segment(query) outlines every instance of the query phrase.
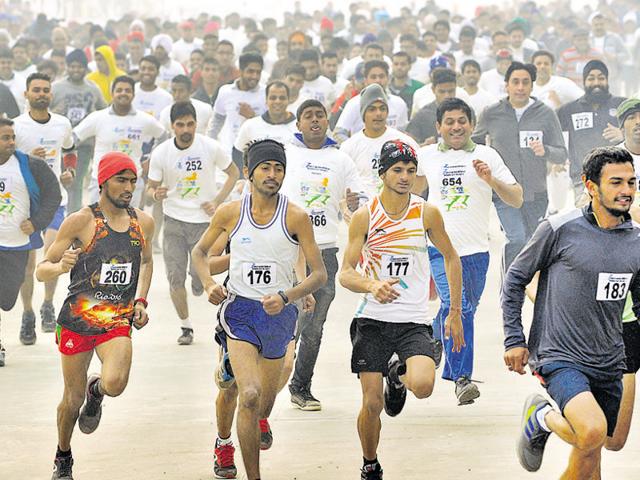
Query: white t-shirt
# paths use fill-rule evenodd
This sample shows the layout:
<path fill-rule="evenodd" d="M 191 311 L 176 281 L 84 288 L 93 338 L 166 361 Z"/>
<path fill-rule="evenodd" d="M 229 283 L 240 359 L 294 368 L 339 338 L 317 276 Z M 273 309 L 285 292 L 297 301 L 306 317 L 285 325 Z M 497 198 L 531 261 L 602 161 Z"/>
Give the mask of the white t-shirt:
<path fill-rule="evenodd" d="M 188 99 L 193 105 L 196 111 L 197 133 L 206 134 L 209 123 L 213 114 L 213 109 L 209 104 L 193 98 Z M 171 108 L 173 105 L 173 100 L 168 106 L 164 107 L 160 114 L 159 119 L 160 122 L 167 132 L 172 132 L 171 120 L 170 119 Z"/>
<path fill-rule="evenodd" d="M 362 56 L 357 56 L 346 61 L 340 73 L 341 76 L 346 79 L 349 80 L 354 76 L 358 63 L 364 63 Z M 391 70 L 392 62 L 388 56 L 384 55 L 383 60 L 387 63 L 389 67 L 389 71 Z"/>
<path fill-rule="evenodd" d="M 320 76 L 313 81 L 305 81 L 300 91 L 300 96 L 303 96 L 308 99 L 314 99 L 320 101 L 329 110 L 336 99 L 334 86 L 328 78 Z"/>
<path fill-rule="evenodd" d="M 388 126 L 386 130 L 380 137 L 374 138 L 367 137 L 362 130 L 352 136 L 341 144 L 340 150 L 345 153 L 353 160 L 361 180 L 362 186 L 369 200 L 381 192 L 383 184 L 378 174 L 379 159 L 382 146 L 386 141 L 399 139 L 413 147 L 418 154 L 419 147 L 415 140 L 406 134 Z M 419 165 L 418 175 L 424 175 Z"/>
<path fill-rule="evenodd" d="M 111 107 L 98 111 L 92 112 L 72 130 L 80 142 L 95 136 L 95 146 L 93 158 L 92 179 L 97 181 L 98 173 L 98 164 L 103 155 L 112 151 L 118 151 L 129 155 L 139 168 L 142 154 L 142 145 L 154 138 L 159 138 L 165 131 L 161 124 L 152 116 L 146 113 L 137 111 L 132 108 L 128 114 L 124 116 L 117 115 Z"/>
<path fill-rule="evenodd" d="M 486 163 L 495 178 L 507 184 L 516 184 L 515 179 L 496 150 L 487 146 L 477 144 L 473 152 L 450 149 L 444 152 L 439 150 L 439 143 L 420 148 L 419 160 L 429 180 L 430 189 L 429 202 L 437 206 L 443 215 L 446 230 L 458 254 L 462 256 L 489 251 L 489 240 L 488 236 L 490 211 L 492 199 L 492 188 L 478 176 L 473 166 L 473 160 L 478 159 Z"/>
<path fill-rule="evenodd" d="M 414 79 L 423 83 L 429 83 L 430 67 L 430 62 L 431 58 L 417 57 L 415 61 L 412 64 L 408 75 L 412 79 Z M 437 51 L 435 55 L 440 55 Z"/>
<path fill-rule="evenodd" d="M 245 91 L 238 89 L 237 81 L 231 84 L 223 85 L 220 89 L 215 103 L 213 108 L 214 114 L 222 115 L 226 117 L 224 125 L 219 136 L 219 140 L 225 149 L 230 152 L 241 126 L 247 119 L 239 113 L 239 104 L 242 102 L 249 104 L 257 116 L 262 115 L 266 110 L 264 86 L 260 85 L 249 91 Z"/>
<path fill-rule="evenodd" d="M 272 139 L 284 144 L 288 144 L 292 141 L 294 133 L 298 132 L 296 125 L 296 121 L 294 116 L 289 122 L 281 124 L 276 124 L 268 123 L 262 115 L 250 119 L 243 123 L 234 142 L 234 146 L 238 151 L 243 152 L 246 145 L 252 141 L 260 139 Z"/>
<path fill-rule="evenodd" d="M 335 83 L 332 83 L 334 92 L 334 99 L 332 103 L 333 104 L 338 97 L 339 97 L 343 94 L 346 87 L 350 82 L 342 77 L 338 76 Z"/>
<path fill-rule="evenodd" d="M 30 200 L 26 184 L 22 175 L 18 160 L 13 154 L 6 163 L 0 166 L 0 246 L 7 247 L 21 247 L 29 244 L 29 236 L 23 233 L 20 228 L 20 224 L 30 217 Z"/>
<path fill-rule="evenodd" d="M 198 38 L 194 38 L 192 42 L 188 43 L 182 38 L 173 43 L 173 46 L 171 50 L 171 57 L 183 65 L 187 65 L 190 59 L 191 52 L 196 49 L 202 48 L 203 41 Z"/>
<path fill-rule="evenodd" d="M 189 223 L 207 223 L 211 219 L 200 205 L 204 202 L 212 201 L 218 193 L 216 182 L 216 169 L 225 170 L 231 163 L 231 158 L 227 155 L 218 142 L 204 135 L 196 134 L 193 143 L 189 148 L 182 150 L 177 148 L 174 137 L 166 140 L 152 151 L 148 178 L 161 183 L 168 188 L 168 196 L 163 202 L 164 213 L 174 219 Z"/>
<path fill-rule="evenodd" d="M 70 121 L 64 116 L 52 113 L 48 122 L 43 124 L 32 119 L 27 111 L 14 119 L 14 126 L 16 137 L 16 148 L 29 155 L 34 148 L 44 147 L 46 151 L 45 160 L 59 181 L 62 172 L 62 149 L 71 149 L 74 144 L 72 132 L 72 127 Z M 61 191 L 62 197 L 61 206 L 66 206 L 68 198 L 66 189 L 61 186 Z"/>
<path fill-rule="evenodd" d="M 501 99 L 507 95 L 506 90 L 505 77 L 497 71 L 498 70 L 494 68 L 483 72 L 477 86 L 487 91 L 495 97 Z"/>
<path fill-rule="evenodd" d="M 3 83 L 9 88 L 15 99 L 21 113 L 25 111 L 25 100 L 24 93 L 26 90 L 26 78 L 19 74 L 15 72 L 11 80 L 0 80 Z"/>
<path fill-rule="evenodd" d="M 352 134 L 363 129 L 364 125 L 360 112 L 360 106 L 361 96 L 358 94 L 347 102 L 339 119 L 334 130 L 344 129 Z M 408 113 L 406 103 L 398 96 L 392 94 L 388 94 L 388 110 L 387 125 L 394 128 L 399 129 L 405 128 L 408 123 Z"/>
<path fill-rule="evenodd" d="M 287 144 L 286 148 L 287 162 L 287 171 L 281 190 L 293 202 L 304 208 L 311 220 L 313 226 L 316 241 L 321 248 L 334 247 L 337 241 L 340 201 L 346 198 L 346 189 L 349 188 L 353 191 L 360 191 L 361 187 L 357 172 L 352 160 L 344 153 L 334 147 L 327 147 L 319 149 L 310 149 Z"/>
<path fill-rule="evenodd" d="M 431 83 L 416 90 L 413 95 L 412 116 L 416 114 L 421 108 L 434 101 L 435 101 L 435 95 Z M 455 97 L 460 99 L 471 105 L 469 96 L 465 90 L 460 87 L 456 87 L 455 93 Z"/>
<path fill-rule="evenodd" d="M 485 109 L 489 106 L 498 102 L 498 99 L 490 93 L 482 89 L 478 88 L 478 90 L 475 94 L 471 95 L 465 90 L 467 94 L 468 98 L 468 103 L 474 111 L 477 117 L 479 117 Z"/>
<path fill-rule="evenodd" d="M 559 106 L 554 104 L 549 98 L 550 91 L 555 91 L 560 100 L 560 105 L 563 105 L 576 100 L 584 95 L 584 92 L 581 88 L 568 78 L 552 75 L 549 81 L 544 86 L 540 86 L 535 82 L 532 91 L 532 96 L 540 100 L 553 109 L 556 110 Z"/>
<path fill-rule="evenodd" d="M 182 74 L 186 74 L 186 70 L 180 63 L 170 58 L 166 64 L 160 66 L 159 73 L 157 79 L 157 84 L 159 87 L 169 91 L 172 79 L 176 76 Z"/>
<path fill-rule="evenodd" d="M 147 113 L 153 116 L 154 118 L 159 119 L 161 111 L 167 106 L 173 104 L 173 97 L 169 92 L 157 86 L 153 91 L 148 92 L 141 89 L 139 83 L 136 83 L 135 88 L 135 95 L 133 101 L 133 105 L 136 110 Z"/>

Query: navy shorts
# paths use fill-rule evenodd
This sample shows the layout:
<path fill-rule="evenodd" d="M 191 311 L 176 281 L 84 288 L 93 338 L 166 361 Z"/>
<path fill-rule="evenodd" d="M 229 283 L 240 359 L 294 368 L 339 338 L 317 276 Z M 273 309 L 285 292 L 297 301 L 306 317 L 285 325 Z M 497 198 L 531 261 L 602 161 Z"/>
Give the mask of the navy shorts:
<path fill-rule="evenodd" d="M 571 399 L 583 392 L 591 392 L 606 417 L 607 423 L 607 433 L 609 437 L 613 435 L 617 421 L 622 395 L 622 371 L 606 372 L 591 368 L 580 366 L 567 362 L 551 362 L 540 367 L 536 373 L 549 394 L 558 405 L 562 413 Z"/>
<path fill-rule="evenodd" d="M 52 230 L 58 231 L 61 225 L 65 218 L 66 212 L 66 206 L 59 206 L 55 213 L 53 218 L 49 225 L 48 224 L 47 230 L 51 229 Z"/>
<path fill-rule="evenodd" d="M 269 315 L 264 311 L 261 302 L 232 294 L 221 306 L 219 317 L 220 324 L 226 337 L 235 340 L 244 341 L 256 346 L 262 357 L 268 359 L 278 359 L 284 357 L 289 343 L 294 337 L 298 313 L 297 307 L 293 304 L 286 305 L 278 315 Z M 218 334 L 219 340 L 225 341 L 222 336 Z"/>
<path fill-rule="evenodd" d="M 628 322 L 623 323 L 623 338 L 625 346 L 626 364 L 625 374 L 636 374 L 640 368 L 640 322 L 636 321 Z"/>

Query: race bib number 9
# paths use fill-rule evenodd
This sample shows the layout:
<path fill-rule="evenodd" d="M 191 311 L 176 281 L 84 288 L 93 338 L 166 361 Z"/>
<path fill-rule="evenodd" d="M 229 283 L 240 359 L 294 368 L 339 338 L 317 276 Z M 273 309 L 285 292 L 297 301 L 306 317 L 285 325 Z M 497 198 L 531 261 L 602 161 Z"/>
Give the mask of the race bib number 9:
<path fill-rule="evenodd" d="M 599 273 L 596 297 L 596 301 L 616 301 L 625 299 L 628 292 L 632 276 L 632 274 L 620 273 Z"/>
<path fill-rule="evenodd" d="M 12 179 L 9 177 L 0 177 L 0 194 L 5 194 L 11 191 Z"/>
<path fill-rule="evenodd" d="M 382 255 L 381 270 L 381 276 L 385 278 L 400 278 L 410 276 L 413 272 L 413 261 L 414 259 L 412 255 L 392 255 L 386 254 Z"/>
<path fill-rule="evenodd" d="M 118 264 L 104 263 L 101 268 L 100 284 L 109 285 L 127 285 L 131 282 L 132 268 L 132 263 L 122 263 Z"/>
<path fill-rule="evenodd" d="M 520 145 L 521 148 L 531 148 L 530 144 L 534 141 L 538 141 L 543 142 L 543 131 L 519 131 Z"/>
<path fill-rule="evenodd" d="M 243 278 L 246 285 L 253 286 L 268 286 L 275 282 L 276 278 L 276 263 L 247 263 L 249 262 L 243 264 Z"/>
<path fill-rule="evenodd" d="M 593 128 L 593 112 L 582 112 L 580 113 L 576 113 L 571 115 L 572 123 L 575 131 L 586 129 L 590 129 Z"/>

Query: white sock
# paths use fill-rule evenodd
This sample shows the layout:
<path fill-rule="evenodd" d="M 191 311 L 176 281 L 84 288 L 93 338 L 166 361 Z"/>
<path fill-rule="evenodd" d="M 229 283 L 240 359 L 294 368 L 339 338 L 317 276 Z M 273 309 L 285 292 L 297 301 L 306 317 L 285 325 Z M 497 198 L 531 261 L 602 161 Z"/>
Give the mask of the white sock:
<path fill-rule="evenodd" d="M 193 327 L 188 317 L 187 319 L 181 320 L 181 327 L 187 329 L 189 329 L 193 330 Z"/>
<path fill-rule="evenodd" d="M 550 405 L 546 405 L 546 406 L 540 409 L 536 412 L 536 418 L 539 424 L 543 430 L 547 432 L 551 432 L 551 431 L 547 425 L 544 418 L 545 416 L 548 412 L 553 410 L 552 406 Z"/>
<path fill-rule="evenodd" d="M 217 443 L 222 446 L 223 445 L 229 445 L 233 443 L 231 438 L 231 434 L 228 438 L 224 439 L 222 438 L 218 435 Z"/>

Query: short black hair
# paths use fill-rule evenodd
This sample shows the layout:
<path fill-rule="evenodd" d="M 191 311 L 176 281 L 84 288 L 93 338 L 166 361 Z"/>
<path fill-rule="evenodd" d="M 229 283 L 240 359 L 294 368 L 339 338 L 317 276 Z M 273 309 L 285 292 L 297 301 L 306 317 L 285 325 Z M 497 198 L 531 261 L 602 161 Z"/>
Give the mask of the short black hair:
<path fill-rule="evenodd" d="M 192 87 L 192 82 L 190 78 L 184 74 L 181 74 L 174 76 L 170 83 L 180 84 L 184 85 L 190 92 Z"/>
<path fill-rule="evenodd" d="M 275 80 L 270 82 L 266 85 L 265 92 L 266 97 L 268 97 L 270 89 L 274 87 L 279 88 L 283 88 L 287 91 L 286 92 L 288 98 L 290 95 L 290 90 L 287 84 L 284 82 L 280 80 Z"/>
<path fill-rule="evenodd" d="M 407 59 L 410 64 L 411 62 L 411 58 L 410 56 L 407 52 L 403 51 L 400 51 L 393 53 L 392 58 L 397 57 L 403 57 Z"/>
<path fill-rule="evenodd" d="M 387 75 L 389 74 L 389 67 L 387 63 L 385 61 L 381 60 L 370 60 L 364 64 L 364 69 L 363 73 L 366 78 L 370 72 L 373 68 L 380 68 L 384 70 Z"/>
<path fill-rule="evenodd" d="M 51 83 L 51 79 L 49 75 L 39 72 L 34 72 L 27 77 L 26 82 L 26 89 L 28 90 L 31 83 L 35 80 L 42 80 Z"/>
<path fill-rule="evenodd" d="M 233 43 L 228 40 L 220 40 L 216 46 L 216 49 L 221 46 L 225 46 L 224 45 L 232 47 L 232 50 L 235 50 L 234 47 Z"/>
<path fill-rule="evenodd" d="M 334 51 L 325 51 L 327 52 L 323 52 L 321 56 L 321 60 L 329 59 L 333 59 L 333 58 L 337 59 L 337 53 Z"/>
<path fill-rule="evenodd" d="M 172 105 L 170 112 L 170 121 L 172 124 L 179 118 L 186 116 L 192 116 L 197 122 L 197 117 L 195 108 L 193 104 L 189 101 L 185 101 L 181 102 L 177 102 Z"/>
<path fill-rule="evenodd" d="M 509 82 L 510 78 L 514 71 L 523 70 L 527 71 L 529 73 L 532 83 L 536 81 L 537 75 L 537 70 L 535 66 L 531 64 L 525 64 L 520 62 L 514 61 L 508 68 L 505 75 L 505 82 Z"/>
<path fill-rule="evenodd" d="M 633 158 L 629 152 L 623 148 L 612 146 L 606 146 L 604 147 L 598 147 L 590 151 L 584 158 L 582 172 L 586 180 L 593 181 L 596 185 L 600 185 L 602 171 L 605 165 L 610 164 L 630 163 L 633 167 Z"/>
<path fill-rule="evenodd" d="M 410 42 L 414 44 L 415 45 L 416 44 L 418 39 L 417 40 L 416 36 L 410 33 L 406 33 L 401 35 L 400 34 L 399 41 L 400 43 L 405 42 Z"/>
<path fill-rule="evenodd" d="M 464 73 L 466 67 L 472 67 L 476 69 L 482 74 L 482 70 L 480 65 L 476 60 L 472 59 L 467 59 L 469 60 L 466 60 L 462 63 L 460 71 Z"/>
<path fill-rule="evenodd" d="M 348 41 L 343 38 L 339 37 L 334 37 L 331 42 L 331 44 L 330 48 L 334 51 L 335 51 L 342 48 L 343 49 L 348 49 L 350 45 L 349 45 Z"/>
<path fill-rule="evenodd" d="M 3 127 L 7 126 L 12 127 L 14 126 L 14 121 L 8 118 L 2 117 L 0 117 L 0 128 Z"/>
<path fill-rule="evenodd" d="M 251 63 L 255 63 L 259 64 L 262 69 L 264 65 L 264 61 L 262 56 L 257 53 L 250 52 L 244 53 L 239 57 L 239 70 L 245 70 Z"/>
<path fill-rule="evenodd" d="M 531 58 L 531 63 L 535 62 L 535 59 L 540 56 L 544 56 L 548 57 L 551 61 L 552 66 L 555 62 L 555 58 L 553 54 L 549 51 L 545 50 L 539 50 L 535 52 L 534 52 Z"/>
<path fill-rule="evenodd" d="M 139 63 L 140 65 L 143 61 L 144 62 L 152 63 L 156 68 L 158 71 L 160 68 L 160 63 L 158 59 L 153 55 L 145 55 L 140 59 Z"/>
<path fill-rule="evenodd" d="M 319 54 L 317 50 L 313 48 L 308 48 L 310 49 L 305 49 L 301 51 L 299 55 L 298 62 L 301 63 L 304 61 L 312 61 L 316 63 L 319 63 L 320 57 L 319 59 Z"/>
<path fill-rule="evenodd" d="M 432 72 L 432 83 L 433 87 L 434 87 L 440 84 L 449 83 L 457 83 L 457 79 L 456 74 L 453 70 L 446 68 L 440 68 L 442 69 L 437 69 Z"/>
<path fill-rule="evenodd" d="M 477 34 L 476 30 L 472 27 L 468 25 L 465 26 L 461 28 L 459 35 L 459 39 L 463 38 L 464 37 L 476 39 Z"/>
<path fill-rule="evenodd" d="M 434 32 L 432 31 L 426 31 L 422 34 L 422 38 L 424 41 L 424 38 L 429 36 L 433 38 L 436 38 L 436 36 Z"/>
<path fill-rule="evenodd" d="M 436 117 L 437 123 L 441 124 L 445 113 L 450 111 L 459 110 L 463 111 L 470 123 L 475 123 L 475 115 L 473 111 L 469 105 L 463 100 L 455 97 L 451 98 L 448 98 L 444 100 L 438 105 L 436 113 Z"/>
<path fill-rule="evenodd" d="M 373 50 L 377 50 L 383 52 L 384 52 L 384 50 L 382 46 L 380 44 L 376 43 L 370 43 L 366 45 L 365 45 L 363 49 L 363 52 L 373 49 Z"/>
<path fill-rule="evenodd" d="M 314 107 L 321 107 L 327 116 L 327 111 L 325 106 L 319 101 L 315 99 L 308 99 L 303 102 L 298 108 L 296 114 L 296 118 L 298 122 L 301 118 L 303 113 L 307 108 Z"/>
<path fill-rule="evenodd" d="M 293 64 L 288 67 L 287 68 L 285 72 L 285 77 L 291 75 L 291 74 L 303 76 L 304 78 L 306 70 L 305 69 L 302 65 L 298 64 Z"/>
<path fill-rule="evenodd" d="M 450 31 L 451 29 L 449 22 L 446 20 L 439 20 L 435 22 L 434 23 L 433 25 L 434 31 L 437 26 L 441 26 L 446 28 L 446 29 Z"/>
<path fill-rule="evenodd" d="M 214 57 L 210 56 L 205 56 L 203 60 L 203 65 L 205 64 L 209 64 L 214 65 L 217 67 L 219 67 L 219 63 Z"/>
<path fill-rule="evenodd" d="M 117 83 L 128 83 L 135 92 L 135 83 L 134 79 L 129 76 L 125 75 L 122 75 L 115 78 L 111 86 L 111 92 L 113 92 Z"/>

